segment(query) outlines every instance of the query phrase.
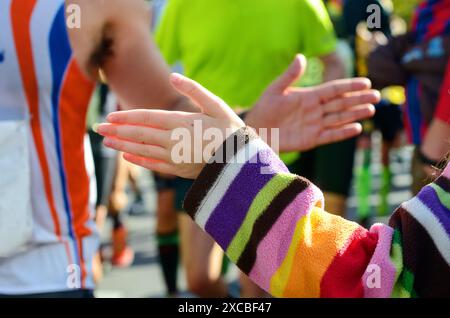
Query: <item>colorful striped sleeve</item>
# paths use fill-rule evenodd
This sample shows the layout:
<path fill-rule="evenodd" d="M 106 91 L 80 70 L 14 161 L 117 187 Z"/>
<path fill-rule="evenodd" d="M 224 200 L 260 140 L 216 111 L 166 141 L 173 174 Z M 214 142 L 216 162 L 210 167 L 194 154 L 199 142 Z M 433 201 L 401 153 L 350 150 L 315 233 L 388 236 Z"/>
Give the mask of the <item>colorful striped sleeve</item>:
<path fill-rule="evenodd" d="M 190 191 L 185 201 L 185 209 L 197 223 L 217 241 L 232 261 L 255 282 L 272 295 L 279 297 L 362 297 L 367 294 L 363 282 L 368 264 L 372 259 L 384 267 L 389 254 L 392 232 L 387 226 L 378 226 L 369 232 L 356 224 L 323 211 L 323 196 L 320 190 L 307 180 L 290 173 L 274 152 L 247 127 L 234 134 L 202 172 Z M 385 292 L 389 294 L 392 289 L 393 281 Z"/>
<path fill-rule="evenodd" d="M 259 286 L 276 297 L 405 297 L 439 295 L 450 296 L 449 271 L 450 249 L 449 232 L 450 182 L 444 175 L 433 184 L 425 188 L 419 196 L 403 204 L 395 213 L 390 226 L 377 224 L 368 231 L 357 224 L 325 212 L 322 193 L 319 189 L 304 178 L 291 174 L 274 152 L 249 129 L 245 128 L 233 135 L 222 147 L 205 168 L 186 197 L 185 209 L 198 224 L 217 241 L 232 261 Z"/>
<path fill-rule="evenodd" d="M 390 225 L 395 229 L 391 257 L 397 267 L 398 274 L 396 278 L 396 282 L 392 296 L 397 297 L 450 297 L 450 166 L 448 165 L 441 176 L 433 183 L 424 187 L 418 195 L 400 206 L 394 214 L 390 221 Z"/>

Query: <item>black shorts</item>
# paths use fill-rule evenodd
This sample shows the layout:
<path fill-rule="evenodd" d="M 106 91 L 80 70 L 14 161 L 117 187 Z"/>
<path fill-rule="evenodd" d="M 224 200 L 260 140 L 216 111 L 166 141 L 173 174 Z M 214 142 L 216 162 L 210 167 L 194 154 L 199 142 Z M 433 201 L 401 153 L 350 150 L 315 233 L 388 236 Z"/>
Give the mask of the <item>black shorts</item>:
<path fill-rule="evenodd" d="M 319 147 L 311 151 L 301 153 L 301 157 L 289 167 L 290 171 L 295 174 L 302 176 L 308 179 L 318 186 L 324 192 L 328 192 L 341 195 L 348 197 L 350 191 L 353 175 L 354 160 L 356 147 L 356 137 L 346 141 Z"/>
<path fill-rule="evenodd" d="M 177 177 L 178 178 L 165 178 L 155 174 L 154 176 L 156 189 L 158 192 L 171 190 L 175 191 L 175 199 L 174 206 L 177 212 L 183 212 L 183 203 L 186 196 L 194 181 Z"/>
<path fill-rule="evenodd" d="M 118 157 L 118 153 L 107 149 L 103 145 L 103 137 L 92 131 L 89 131 L 89 135 L 93 154 L 94 163 L 97 188 L 97 198 L 96 205 L 97 207 L 102 205 L 107 206 L 109 202 L 109 198 L 111 194 L 117 169 Z"/>

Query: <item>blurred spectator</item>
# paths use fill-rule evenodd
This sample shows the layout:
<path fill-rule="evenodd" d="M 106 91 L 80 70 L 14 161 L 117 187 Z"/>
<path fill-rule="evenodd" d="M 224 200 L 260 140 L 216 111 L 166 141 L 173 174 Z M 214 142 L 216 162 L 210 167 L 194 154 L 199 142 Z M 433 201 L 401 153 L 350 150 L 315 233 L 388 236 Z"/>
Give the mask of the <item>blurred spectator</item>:
<path fill-rule="evenodd" d="M 450 137 L 450 95 L 448 91 L 450 84 L 450 65 L 448 61 L 450 50 L 450 0 L 426 0 L 419 5 L 414 16 L 411 30 L 408 34 L 393 38 L 387 45 L 379 47 L 370 57 L 369 72 L 375 86 L 381 88 L 391 85 L 405 85 L 407 99 L 404 109 L 404 121 L 409 141 L 416 146 L 412 165 L 413 183 L 412 191 L 416 194 L 422 186 L 430 181 L 430 177 L 434 172 L 430 165 L 438 165 L 440 160 L 448 153 L 448 141 Z"/>

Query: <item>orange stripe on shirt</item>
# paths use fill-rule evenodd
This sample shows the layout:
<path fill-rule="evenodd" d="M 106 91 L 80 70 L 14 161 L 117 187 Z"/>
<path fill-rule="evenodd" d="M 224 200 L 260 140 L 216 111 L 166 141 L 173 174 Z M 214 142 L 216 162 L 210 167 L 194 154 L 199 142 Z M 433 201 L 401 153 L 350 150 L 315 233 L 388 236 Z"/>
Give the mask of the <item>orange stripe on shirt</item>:
<path fill-rule="evenodd" d="M 36 75 L 31 42 L 30 27 L 30 22 L 33 11 L 37 1 L 35 0 L 13 0 L 11 7 L 11 18 L 14 38 L 23 84 L 31 118 L 31 126 L 34 142 L 38 156 L 40 166 L 43 179 L 45 192 L 51 215 L 54 225 L 54 230 L 57 237 L 61 240 L 61 231 L 60 224 L 54 200 L 48 163 L 45 150 L 41 127 L 39 112 L 39 92 Z"/>
<path fill-rule="evenodd" d="M 89 191 L 90 182 L 85 163 L 85 158 L 84 143 L 87 111 L 94 87 L 94 83 L 85 78 L 73 57 L 69 64 L 61 92 L 60 99 L 60 113 L 59 111 L 61 132 L 62 150 L 64 161 L 64 168 L 66 175 L 67 189 L 70 202 L 70 208 L 72 215 L 73 226 L 81 264 L 82 278 L 83 282 L 87 274 L 83 258 L 82 238 L 90 235 L 91 231 L 86 225 L 90 218 L 89 205 Z"/>
<path fill-rule="evenodd" d="M 322 209 L 314 208 L 309 215 L 305 216 L 308 220 L 304 225 L 303 234 L 297 246 L 293 262 L 291 268 L 291 272 L 283 293 L 283 297 L 321 297 L 320 286 L 322 278 L 334 258 L 347 242 L 349 238 L 359 226 L 355 223 L 348 222 L 339 217 L 324 212 Z"/>

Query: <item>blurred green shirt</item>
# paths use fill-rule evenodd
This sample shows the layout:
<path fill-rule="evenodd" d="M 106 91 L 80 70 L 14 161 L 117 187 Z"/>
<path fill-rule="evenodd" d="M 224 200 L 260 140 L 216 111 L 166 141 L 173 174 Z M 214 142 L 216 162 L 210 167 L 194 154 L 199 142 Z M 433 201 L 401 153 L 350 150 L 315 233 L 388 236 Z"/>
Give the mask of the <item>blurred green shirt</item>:
<path fill-rule="evenodd" d="M 156 41 L 169 64 L 181 63 L 187 76 L 197 81 L 222 98 L 231 106 L 249 107 L 254 104 L 268 85 L 287 68 L 297 53 L 302 53 L 308 57 L 325 56 L 336 50 L 336 39 L 331 21 L 322 0 L 168 0 L 161 22 L 156 31 Z"/>

